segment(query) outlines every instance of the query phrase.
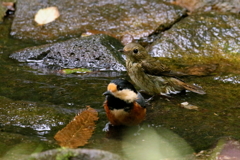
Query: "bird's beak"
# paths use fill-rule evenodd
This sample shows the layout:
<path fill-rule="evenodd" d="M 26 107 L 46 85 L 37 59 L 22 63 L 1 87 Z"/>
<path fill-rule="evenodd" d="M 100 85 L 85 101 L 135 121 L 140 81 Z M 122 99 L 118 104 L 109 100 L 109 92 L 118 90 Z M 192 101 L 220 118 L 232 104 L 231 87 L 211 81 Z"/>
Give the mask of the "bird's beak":
<path fill-rule="evenodd" d="M 124 52 L 124 50 L 122 49 L 117 50 L 120 52 Z"/>
<path fill-rule="evenodd" d="M 104 96 L 111 95 L 112 95 L 111 91 L 107 91 L 103 93 Z"/>

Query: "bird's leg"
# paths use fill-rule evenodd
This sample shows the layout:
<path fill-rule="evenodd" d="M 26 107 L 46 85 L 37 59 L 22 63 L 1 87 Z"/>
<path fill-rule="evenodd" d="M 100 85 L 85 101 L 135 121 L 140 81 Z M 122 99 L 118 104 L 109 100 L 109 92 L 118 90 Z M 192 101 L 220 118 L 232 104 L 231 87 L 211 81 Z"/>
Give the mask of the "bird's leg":
<path fill-rule="evenodd" d="M 143 128 L 139 125 L 138 124 L 138 129 L 136 133 L 135 132 L 134 136 L 140 135 L 140 132 L 145 129 Z"/>
<path fill-rule="evenodd" d="M 164 98 L 172 98 L 170 95 L 162 93 L 161 92 L 159 96 L 163 97 Z"/>
<path fill-rule="evenodd" d="M 109 122 L 107 123 L 106 124 L 102 131 L 107 132 L 109 131 L 109 126 L 112 124 Z"/>
<path fill-rule="evenodd" d="M 153 96 L 151 96 L 151 97 L 146 99 L 145 102 L 148 103 L 153 100 L 154 100 L 155 96 L 154 94 Z M 140 90 L 139 93 L 142 93 L 140 94 L 145 95 L 145 93 L 148 98 L 150 96 L 146 91 L 142 90 Z"/>
<path fill-rule="evenodd" d="M 146 103 L 150 103 L 148 102 L 153 101 L 156 96 L 154 95 L 150 97 L 151 98 L 146 99 Z"/>
<path fill-rule="evenodd" d="M 167 98 L 171 98 L 171 96 L 166 94 L 161 94 L 159 95 L 154 95 L 147 99 L 146 98 L 146 103 L 149 103 L 151 101 L 155 101 L 153 100 L 157 98 L 155 97 L 161 98 L 159 97 Z"/>
<path fill-rule="evenodd" d="M 140 90 L 138 91 L 142 94 L 147 94 L 148 96 L 148 93 L 144 90 Z"/>

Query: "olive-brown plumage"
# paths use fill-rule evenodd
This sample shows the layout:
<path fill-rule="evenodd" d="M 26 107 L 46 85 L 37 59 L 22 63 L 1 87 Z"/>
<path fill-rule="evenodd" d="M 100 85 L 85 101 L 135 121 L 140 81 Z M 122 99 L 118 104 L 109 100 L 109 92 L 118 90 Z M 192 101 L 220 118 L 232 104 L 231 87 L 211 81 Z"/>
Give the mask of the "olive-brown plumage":
<path fill-rule="evenodd" d="M 200 94 L 205 94 L 205 93 L 202 88 L 192 85 L 186 83 L 174 77 L 181 75 L 181 73 L 172 71 L 172 70 L 161 62 L 161 61 L 154 58 L 150 56 L 147 52 L 144 47 L 139 44 L 135 43 L 129 43 L 124 47 L 122 51 L 126 56 L 126 66 L 128 73 L 128 74 L 133 82 L 142 89 L 145 90 L 148 94 L 153 95 L 165 94 L 176 93 L 183 90 L 187 90 Z"/>

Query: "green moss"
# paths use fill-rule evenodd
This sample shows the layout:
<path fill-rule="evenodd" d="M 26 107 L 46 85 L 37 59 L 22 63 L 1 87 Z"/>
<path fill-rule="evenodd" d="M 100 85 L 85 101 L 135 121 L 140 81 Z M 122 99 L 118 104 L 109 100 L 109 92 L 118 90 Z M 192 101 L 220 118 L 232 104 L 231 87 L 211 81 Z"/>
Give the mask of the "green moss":
<path fill-rule="evenodd" d="M 66 151 L 64 151 L 64 148 L 60 148 L 62 149 L 59 149 L 59 153 L 57 155 L 56 153 L 56 158 L 54 159 L 59 160 L 68 160 L 72 157 L 76 156 L 77 154 L 72 152 L 72 151 L 66 149 Z"/>

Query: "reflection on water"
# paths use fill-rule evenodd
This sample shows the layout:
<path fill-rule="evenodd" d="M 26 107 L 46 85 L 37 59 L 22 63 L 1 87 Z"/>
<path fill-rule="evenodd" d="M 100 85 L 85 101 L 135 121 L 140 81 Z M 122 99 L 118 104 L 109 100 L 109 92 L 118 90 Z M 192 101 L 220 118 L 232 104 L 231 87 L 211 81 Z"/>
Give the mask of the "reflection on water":
<path fill-rule="evenodd" d="M 225 83 L 240 84 L 240 76 L 238 75 L 230 75 L 226 76 L 217 76 L 213 79 L 216 80 L 218 80 L 224 82 Z"/>
<path fill-rule="evenodd" d="M 149 159 L 153 160 L 166 159 L 175 159 L 173 158 L 182 159 L 193 159 L 185 156 L 191 156 L 194 152 L 192 148 L 185 142 L 185 140 L 173 132 L 162 127 L 160 127 L 156 128 L 152 126 L 151 127 L 147 126 L 149 127 L 145 127 L 140 131 L 139 131 L 138 135 L 133 136 L 131 133 L 126 134 L 123 139 L 123 150 L 125 154 L 129 159 L 136 160 L 144 160 Z"/>

